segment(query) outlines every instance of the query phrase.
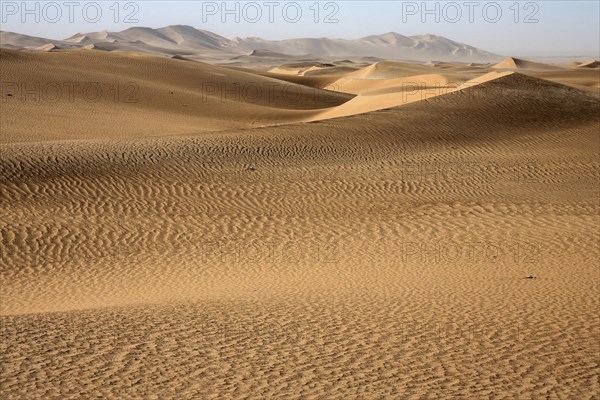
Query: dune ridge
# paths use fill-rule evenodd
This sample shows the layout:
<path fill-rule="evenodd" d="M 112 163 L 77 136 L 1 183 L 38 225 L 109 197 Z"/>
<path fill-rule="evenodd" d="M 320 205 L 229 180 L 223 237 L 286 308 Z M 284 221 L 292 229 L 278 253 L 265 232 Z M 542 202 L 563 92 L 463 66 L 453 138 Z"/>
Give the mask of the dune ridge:
<path fill-rule="evenodd" d="M 61 41 L 53 41 L 58 48 L 75 49 L 92 44 L 96 47 L 111 51 L 139 51 L 154 55 L 172 55 L 181 54 L 201 60 L 210 60 L 224 57 L 233 59 L 238 56 L 266 52 L 277 55 L 282 59 L 309 55 L 316 58 L 343 57 L 362 57 L 366 55 L 382 58 L 398 58 L 428 61 L 433 59 L 451 61 L 494 61 L 502 58 L 492 53 L 436 35 L 424 35 L 408 37 L 393 32 L 356 39 L 301 38 L 277 41 L 258 38 L 243 38 L 228 39 L 217 34 L 185 25 L 174 25 L 156 29 L 145 27 L 133 27 L 120 32 L 95 32 L 83 34 L 79 33 Z M 0 44 L 23 49 L 28 49 L 52 42 L 48 39 L 38 38 L 11 32 L 0 32 Z"/>
<path fill-rule="evenodd" d="M 24 141 L 53 139 L 88 139 L 106 137 L 130 137 L 172 135 L 246 127 L 264 126 L 305 120 L 322 108 L 339 105 L 354 96 L 301 85 L 245 72 L 222 68 L 202 63 L 143 56 L 78 52 L 58 53 L 23 53 L 2 49 L 0 60 L 7 77 L 2 86 L 3 128 L 2 141 Z M 51 120 L 52 132 L 40 131 L 37 123 L 39 118 Z M 70 114 L 70 118 L 65 118 L 57 110 Z M 32 65 L 31 69 L 22 68 L 23 64 Z"/>

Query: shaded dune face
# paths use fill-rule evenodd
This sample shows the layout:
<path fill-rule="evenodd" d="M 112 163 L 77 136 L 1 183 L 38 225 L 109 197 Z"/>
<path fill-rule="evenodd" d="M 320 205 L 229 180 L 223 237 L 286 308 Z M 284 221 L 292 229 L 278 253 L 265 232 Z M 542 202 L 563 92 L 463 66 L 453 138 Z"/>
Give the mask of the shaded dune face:
<path fill-rule="evenodd" d="M 60 53 L 26 53 L 1 50 L 0 61 L 3 70 L 2 105 L 5 114 L 3 118 L 3 141 L 31 141 L 53 139 L 91 139 L 104 137 L 119 138 L 147 136 L 160 136 L 279 124 L 305 120 L 320 109 L 340 105 L 354 96 L 319 89 L 244 72 L 217 67 L 202 63 L 143 56 L 86 52 Z M 44 121 L 45 130 L 40 130 L 37 124 Z"/>
<path fill-rule="evenodd" d="M 445 66 L 441 68 L 400 63 L 358 68 L 350 75 L 290 76 L 298 86 L 360 77 L 357 94 L 334 93 L 337 104 L 323 106 L 309 97 L 297 103 L 266 104 L 208 100 L 204 109 L 180 110 L 178 101 L 203 105 L 197 84 L 215 79 L 270 83 L 278 78 L 186 61 L 125 55 L 3 52 L 0 57 L 4 79 L 47 82 L 73 79 L 138 81 L 142 102 L 125 106 L 106 100 L 90 105 L 59 103 L 53 112 L 36 103 L 2 102 L 0 155 L 1 313 L 0 398 L 144 398 L 153 395 L 163 398 L 422 398 L 427 397 L 484 398 L 496 395 L 520 398 L 592 398 L 598 390 L 600 340 L 598 258 L 599 164 L 598 96 L 575 87 L 583 82 L 576 74 L 586 70 L 495 72 L 486 67 Z M 358 105 L 352 114 L 329 119 L 325 113 L 346 111 L 358 98 L 389 99 L 402 94 L 381 90 L 404 75 L 427 86 L 433 80 L 461 81 L 462 88 L 369 113 Z M 250 120 L 262 121 L 260 129 L 248 129 Z"/>
<path fill-rule="evenodd" d="M 470 87 L 506 73 L 484 75 L 494 72 L 494 68 L 446 64 L 438 66 L 401 62 L 380 62 L 362 67 L 357 63 L 343 73 L 336 64 L 301 64 L 302 69 L 319 70 L 319 75 L 292 75 L 283 73 L 263 72 L 214 66 L 197 62 L 132 54 L 89 51 L 63 52 L 20 52 L 3 49 L 0 53 L 0 62 L 4 72 L 0 96 L 4 112 L 2 117 L 4 142 L 114 138 L 134 138 L 169 136 L 312 121 L 363 113 L 428 99 Z M 594 70 L 585 68 L 577 70 L 548 66 L 548 70 L 520 68 L 521 73 L 567 84 L 597 95 L 598 85 Z M 339 65 L 349 65 L 348 60 L 340 60 Z"/>

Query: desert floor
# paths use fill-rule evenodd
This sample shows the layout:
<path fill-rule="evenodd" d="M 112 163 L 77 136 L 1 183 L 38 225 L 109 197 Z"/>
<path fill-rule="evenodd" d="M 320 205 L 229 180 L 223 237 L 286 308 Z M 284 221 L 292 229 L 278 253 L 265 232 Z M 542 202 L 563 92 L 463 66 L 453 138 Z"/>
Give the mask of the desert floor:
<path fill-rule="evenodd" d="M 0 397 L 8 399 L 100 398 L 133 399 L 199 398 L 371 399 L 438 398 L 599 399 L 600 343 L 600 219 L 600 70 L 596 65 L 549 66 L 510 58 L 497 65 L 384 62 L 369 65 L 349 60 L 329 65 L 283 65 L 272 69 L 228 68 L 186 60 L 97 51 L 31 52 L 0 51 L 2 78 L 0 157 L 0 229 L 2 240 L 0 267 Z"/>

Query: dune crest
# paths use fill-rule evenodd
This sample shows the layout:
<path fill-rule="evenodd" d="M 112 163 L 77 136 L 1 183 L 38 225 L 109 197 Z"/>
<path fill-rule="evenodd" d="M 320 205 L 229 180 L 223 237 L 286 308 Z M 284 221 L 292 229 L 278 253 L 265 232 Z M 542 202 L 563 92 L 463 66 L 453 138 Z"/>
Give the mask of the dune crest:
<path fill-rule="evenodd" d="M 585 68 L 599 68 L 600 66 L 600 62 L 592 59 L 584 62 L 578 65 L 578 67 Z"/>
<path fill-rule="evenodd" d="M 530 61 L 512 57 L 509 57 L 498 63 L 491 66 L 491 68 L 498 69 L 510 69 L 514 70 L 527 69 L 532 69 L 545 70 L 558 68 L 560 67 L 553 66 L 546 64 L 535 62 Z"/>
<path fill-rule="evenodd" d="M 323 59 L 333 57 L 362 57 L 366 55 L 379 58 L 396 59 L 401 55 L 405 59 L 425 61 L 432 60 L 487 62 L 500 60 L 501 56 L 436 35 L 424 35 L 408 37 L 393 32 L 351 40 L 346 39 L 308 38 L 289 39 L 280 41 L 257 38 L 237 38 L 232 40 L 211 32 L 184 25 L 174 25 L 156 29 L 145 27 L 133 27 L 120 32 L 93 32 L 75 35 L 62 41 L 54 41 L 59 49 L 78 49 L 81 45 L 93 44 L 99 49 L 111 51 L 140 51 L 148 54 L 168 56 L 186 52 L 192 58 L 206 61 L 218 58 L 234 60 L 238 57 L 250 54 L 254 56 L 269 57 L 277 56 L 279 60 L 306 57 Z M 48 39 L 31 37 L 10 32 L 0 32 L 0 43 L 23 49 L 40 46 L 52 42 Z M 113 47 L 107 47 L 106 43 L 112 43 Z"/>
<path fill-rule="evenodd" d="M 249 128 L 308 120 L 321 109 L 338 105 L 351 99 L 353 95 L 329 91 L 241 71 L 214 66 L 198 62 L 187 62 L 181 58 L 169 59 L 125 53 L 111 54 L 81 51 L 64 53 L 24 53 L 3 49 L 0 54 L 0 63 L 6 75 L 11 77 L 3 87 L 2 106 L 7 115 L 3 119 L 3 142 L 43 140 L 144 137 L 200 133 L 236 128 Z M 40 132 L 35 121 L 26 115 L 35 115 L 37 119 L 46 118 L 48 130 Z M 70 86 L 56 87 L 56 82 L 69 82 Z M 70 118 L 61 117 L 57 110 L 69 113 Z M 19 86 L 9 82 L 23 82 Z"/>

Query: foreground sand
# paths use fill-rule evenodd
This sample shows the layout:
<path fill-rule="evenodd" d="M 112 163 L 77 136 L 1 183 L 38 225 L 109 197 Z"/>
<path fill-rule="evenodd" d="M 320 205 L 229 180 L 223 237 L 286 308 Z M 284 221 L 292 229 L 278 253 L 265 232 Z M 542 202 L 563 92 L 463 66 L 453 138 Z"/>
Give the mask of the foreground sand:
<path fill-rule="evenodd" d="M 464 90 L 386 110 L 328 120 L 251 129 L 231 129 L 174 137 L 119 139 L 91 125 L 72 140 L 50 140 L 16 120 L 3 138 L 0 161 L 2 256 L 0 262 L 2 327 L 0 385 L 3 398 L 491 398 L 598 398 L 600 369 L 599 264 L 599 100 L 593 93 L 517 72 L 505 74 Z M 313 110 L 302 118 L 313 118 L 323 110 Z M 165 122 L 163 136 L 174 136 Z M 467 70 L 463 82 L 477 77 Z"/>

